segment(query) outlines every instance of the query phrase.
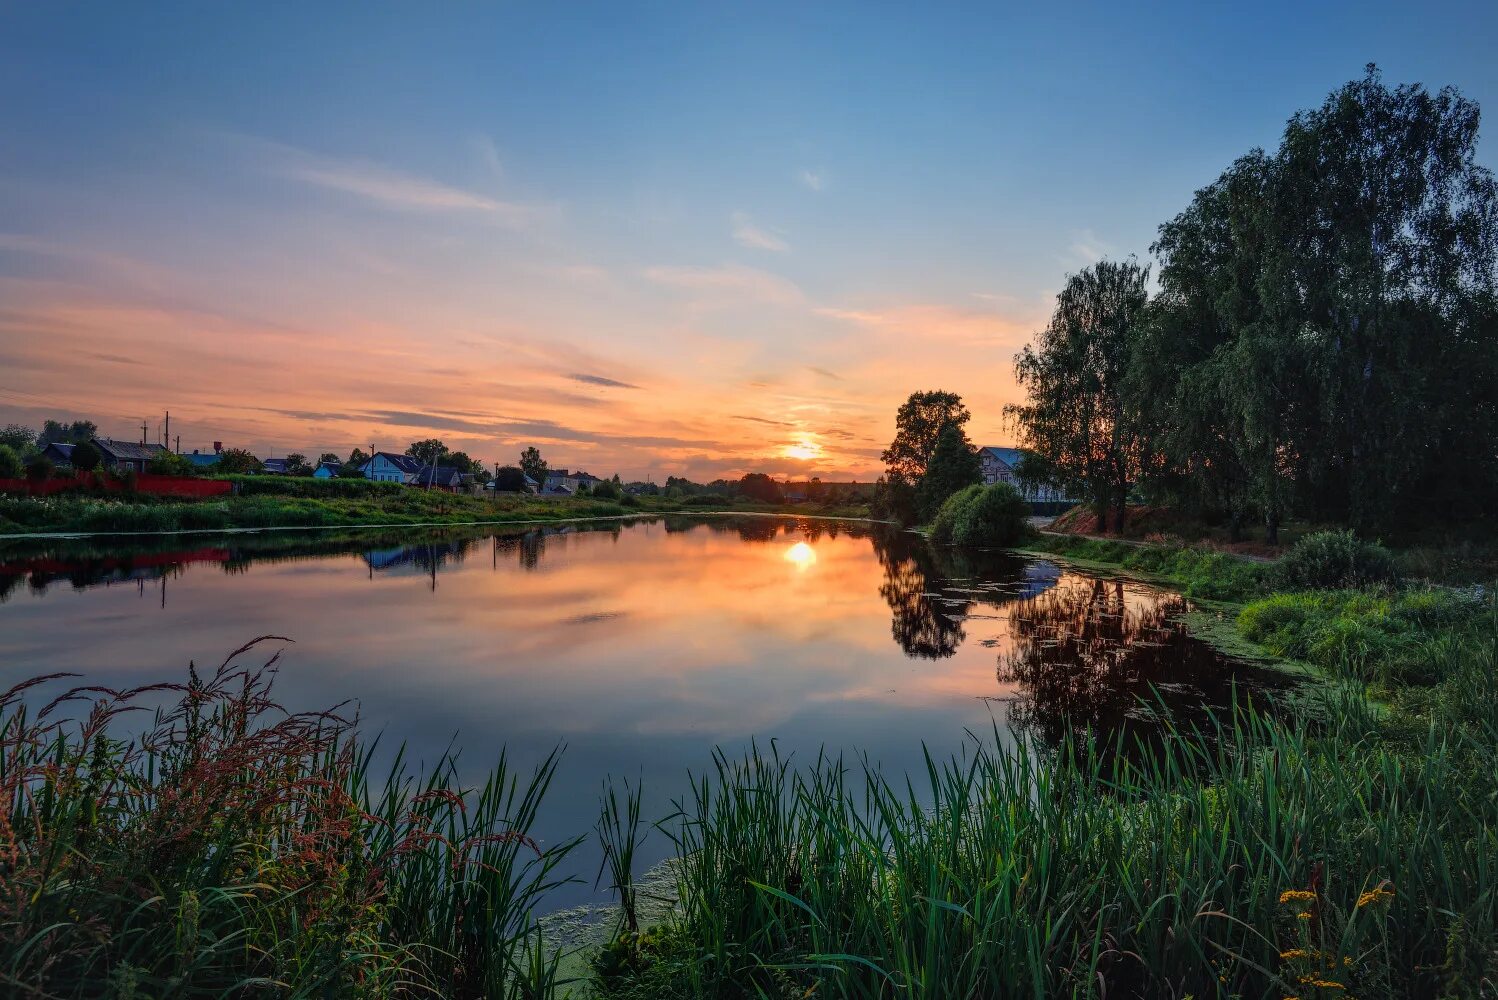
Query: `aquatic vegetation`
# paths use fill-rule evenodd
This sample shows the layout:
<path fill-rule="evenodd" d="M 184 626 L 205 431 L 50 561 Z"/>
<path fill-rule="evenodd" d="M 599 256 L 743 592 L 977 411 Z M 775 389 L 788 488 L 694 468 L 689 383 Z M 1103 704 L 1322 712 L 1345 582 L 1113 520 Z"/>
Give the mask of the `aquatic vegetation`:
<path fill-rule="evenodd" d="M 287 715 L 271 699 L 272 672 L 235 666 L 254 642 L 230 656 L 211 677 L 118 692 L 98 687 L 76 688 L 30 713 L 22 696 L 57 678 L 39 678 L 0 695 L 0 980 L 7 995 L 44 997 L 285 996 L 517 997 L 551 992 L 557 964 L 540 939 L 533 911 L 574 842 L 542 848 L 527 832 L 554 773 L 555 754 L 529 776 L 516 775 L 502 756 L 482 786 L 463 787 L 450 754 L 419 774 L 398 754 L 383 781 L 371 777 L 371 750 L 336 711 Z M 122 736 L 144 705 L 167 702 L 148 725 Z"/>

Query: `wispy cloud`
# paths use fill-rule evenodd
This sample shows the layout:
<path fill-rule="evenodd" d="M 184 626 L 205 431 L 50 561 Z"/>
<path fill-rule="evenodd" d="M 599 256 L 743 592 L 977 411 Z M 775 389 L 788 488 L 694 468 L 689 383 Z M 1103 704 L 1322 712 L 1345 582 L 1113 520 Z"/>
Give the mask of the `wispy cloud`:
<path fill-rule="evenodd" d="M 592 385 L 611 388 L 639 389 L 638 385 L 598 375 L 575 373 L 567 376 L 571 380 Z"/>
<path fill-rule="evenodd" d="M 470 140 L 480 159 L 495 177 L 500 177 L 504 174 L 503 162 L 497 146 L 491 137 L 482 133 L 476 133 L 471 136 Z"/>
<path fill-rule="evenodd" d="M 1068 247 L 1063 263 L 1073 265 L 1090 266 L 1116 252 L 1113 245 L 1102 239 L 1089 228 L 1072 233 L 1072 241 Z"/>
<path fill-rule="evenodd" d="M 746 299 L 786 305 L 798 304 L 804 301 L 804 295 L 798 287 L 787 279 L 758 269 L 731 264 L 714 267 L 662 265 L 647 268 L 644 274 L 648 280 L 664 286 L 740 300 Z"/>
<path fill-rule="evenodd" d="M 901 337 L 919 337 L 975 346 L 1016 347 L 1026 341 L 1034 328 L 1034 320 L 991 312 L 961 309 L 942 304 L 922 304 L 918 303 L 885 308 L 864 309 L 821 308 L 815 311 L 821 315 Z"/>
<path fill-rule="evenodd" d="M 797 180 L 805 187 L 818 193 L 824 189 L 826 182 L 825 174 L 820 170 L 804 169 L 797 174 Z"/>
<path fill-rule="evenodd" d="M 406 173 L 363 160 L 333 158 L 274 141 L 251 136 L 231 135 L 230 139 L 243 147 L 254 151 L 267 171 L 273 174 L 368 200 L 388 208 L 406 210 L 471 213 L 514 228 L 528 227 L 547 211 L 541 206 L 506 201 L 434 180 Z"/>
<path fill-rule="evenodd" d="M 816 366 L 807 366 L 807 369 L 813 373 L 828 379 L 840 381 L 842 380 L 841 376 L 825 368 Z"/>
<path fill-rule="evenodd" d="M 742 246 L 776 252 L 786 252 L 790 249 L 788 244 L 778 235 L 756 225 L 746 212 L 734 212 L 730 217 L 733 238 Z"/>

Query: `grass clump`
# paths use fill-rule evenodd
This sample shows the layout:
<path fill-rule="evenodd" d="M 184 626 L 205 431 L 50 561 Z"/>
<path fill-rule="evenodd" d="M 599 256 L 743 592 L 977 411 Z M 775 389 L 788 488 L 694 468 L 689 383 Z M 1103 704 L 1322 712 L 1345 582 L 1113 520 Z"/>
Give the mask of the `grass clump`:
<path fill-rule="evenodd" d="M 553 993 L 556 963 L 543 949 L 532 911 L 573 843 L 543 849 L 526 833 L 555 770 L 552 758 L 527 777 L 515 774 L 502 758 L 483 786 L 465 789 L 449 756 L 421 775 L 408 770 L 400 754 L 384 781 L 371 780 L 369 747 L 360 746 L 349 723 L 334 713 L 286 715 L 270 699 L 270 673 L 233 666 L 246 645 L 210 678 L 121 692 L 80 687 L 30 714 L 21 697 L 44 677 L 0 695 L 0 993 L 21 997 L 272 996 L 427 997 L 533 997 Z M 166 698 L 170 705 L 137 735 L 119 735 L 122 717 L 145 701 Z M 92 705 L 70 720 L 64 707 Z"/>
<path fill-rule="evenodd" d="M 1395 584 L 1398 578 L 1394 556 L 1380 544 L 1359 540 L 1350 530 L 1316 532 L 1299 539 L 1276 563 L 1273 582 L 1285 590 L 1340 590 Z"/>
<path fill-rule="evenodd" d="M 1016 545 L 1033 534 L 1028 522 L 1029 509 L 1022 497 L 1009 484 L 1000 483 L 988 486 L 977 484 L 966 487 L 949 497 L 941 506 L 930 526 L 930 538 L 935 544 L 965 547 L 1004 547 Z"/>
<path fill-rule="evenodd" d="M 1348 678 L 1377 685 L 1387 691 L 1399 686 L 1438 684 L 1445 679 L 1443 648 L 1453 643 L 1459 643 L 1482 630 L 1482 601 L 1470 593 L 1439 589 L 1373 590 L 1281 592 L 1250 603 L 1238 614 L 1238 631 L 1275 655 L 1306 661 Z"/>
<path fill-rule="evenodd" d="M 1141 545 L 1121 541 L 1101 540 L 1072 535 L 1042 535 L 1026 545 L 1030 549 L 1092 562 L 1115 564 L 1125 568 L 1166 578 L 1177 586 L 1188 597 L 1217 601 L 1240 602 L 1265 593 L 1269 586 L 1268 565 L 1212 549 L 1199 547 Z"/>

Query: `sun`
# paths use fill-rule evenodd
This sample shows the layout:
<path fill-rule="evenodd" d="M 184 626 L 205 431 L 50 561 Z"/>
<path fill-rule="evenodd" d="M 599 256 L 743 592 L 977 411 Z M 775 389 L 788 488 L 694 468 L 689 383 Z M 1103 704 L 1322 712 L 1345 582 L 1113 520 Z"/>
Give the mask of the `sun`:
<path fill-rule="evenodd" d="M 802 460 L 810 460 L 818 458 L 822 455 L 822 449 L 817 443 L 804 439 L 796 443 L 786 446 L 781 453 L 786 457 Z"/>

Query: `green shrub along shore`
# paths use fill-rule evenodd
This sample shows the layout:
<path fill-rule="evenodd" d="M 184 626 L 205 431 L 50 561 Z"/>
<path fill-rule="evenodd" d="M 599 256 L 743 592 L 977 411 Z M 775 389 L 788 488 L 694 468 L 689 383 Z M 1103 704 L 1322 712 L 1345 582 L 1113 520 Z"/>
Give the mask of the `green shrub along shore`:
<path fill-rule="evenodd" d="M 1053 751 L 1025 744 L 930 761 L 924 774 L 890 777 L 854 759 L 783 760 L 772 750 L 716 759 L 670 817 L 640 817 L 638 788 L 607 792 L 596 831 L 622 909 L 609 942 L 583 956 L 558 956 L 538 915 L 557 863 L 576 843 L 540 847 L 528 831 L 553 770 L 517 776 L 502 764 L 483 788 L 459 789 L 448 761 L 427 774 L 372 778 L 357 734 L 331 716 L 273 716 L 264 674 L 234 668 L 172 690 L 181 703 L 158 720 L 153 740 L 111 738 L 111 719 L 133 693 L 87 693 L 101 706 L 81 724 L 23 711 L 21 691 L 0 698 L 0 983 L 18 996 L 721 997 L 953 997 L 1490 998 L 1498 995 L 1498 611 L 1491 591 L 1401 583 L 1387 552 L 1346 535 L 1311 535 L 1277 563 L 1250 562 L 1214 552 L 1040 537 L 1027 543 L 1168 578 L 1231 611 L 1242 639 L 1311 663 L 1339 684 L 1316 684 L 1272 717 L 1246 701 L 1212 728 L 1125 753 L 1074 737 Z M 631 859 L 644 836 L 671 837 L 681 860 L 669 869 L 677 903 L 656 923 L 641 923 Z"/>
<path fill-rule="evenodd" d="M 741 497 L 688 497 L 680 501 L 662 496 L 626 496 L 616 499 L 522 495 L 476 496 L 422 490 L 370 481 L 259 476 L 238 478 L 239 495 L 199 500 L 135 496 L 63 494 L 42 498 L 0 496 L 0 535 L 49 532 L 114 533 L 320 527 L 366 525 L 402 525 L 476 522 L 501 523 L 528 520 L 555 520 L 626 515 L 639 512 L 697 511 L 784 512 L 830 516 L 863 516 L 865 507 L 817 504 L 768 504 Z"/>

